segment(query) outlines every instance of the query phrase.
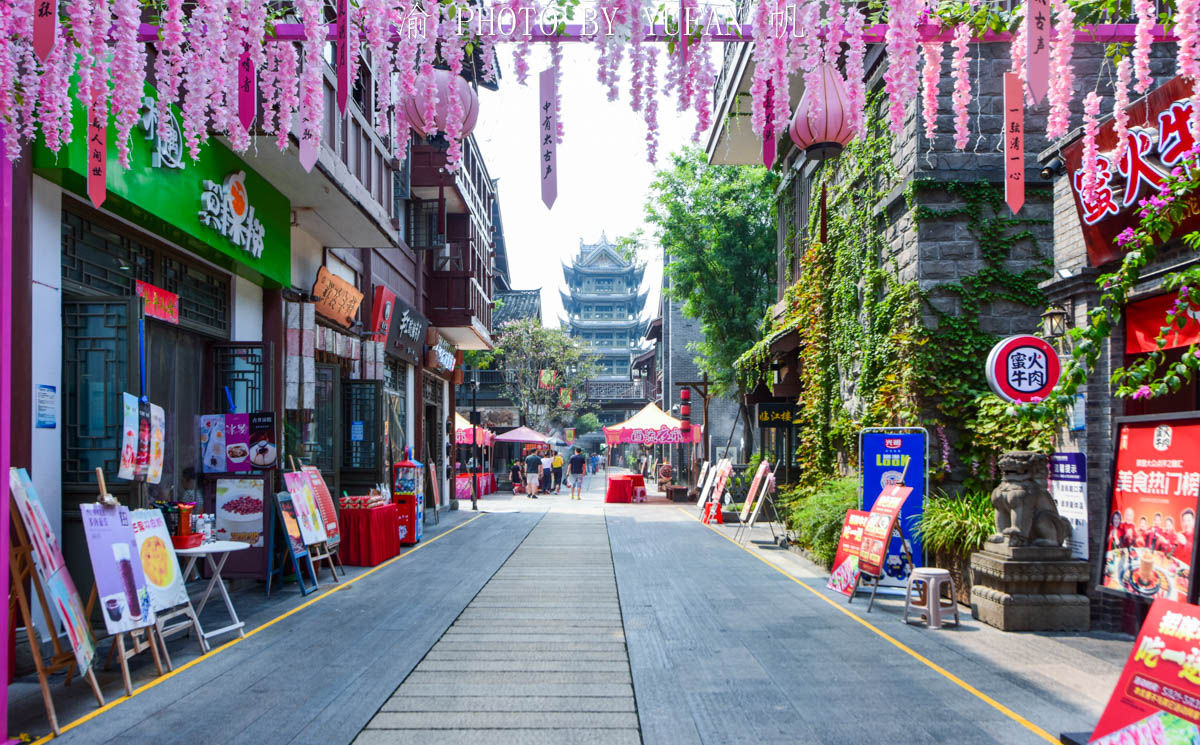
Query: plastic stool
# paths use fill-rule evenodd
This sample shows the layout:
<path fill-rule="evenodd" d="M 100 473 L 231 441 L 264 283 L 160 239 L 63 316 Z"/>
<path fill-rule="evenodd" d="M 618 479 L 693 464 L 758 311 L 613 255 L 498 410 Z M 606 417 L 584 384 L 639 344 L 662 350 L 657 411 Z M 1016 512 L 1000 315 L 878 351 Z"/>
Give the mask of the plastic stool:
<path fill-rule="evenodd" d="M 634 487 L 634 491 L 633 502 L 647 502 L 647 495 L 645 487 Z"/>
<path fill-rule="evenodd" d="M 908 579 L 904 616 L 904 622 L 908 623 L 910 609 L 916 608 L 918 614 L 926 619 L 928 628 L 938 629 L 942 628 L 943 612 L 953 610 L 955 624 L 960 625 L 958 605 L 955 596 L 954 583 L 949 571 L 944 569 L 922 567 L 913 569 Z M 949 602 L 944 602 L 942 598 L 942 587 L 949 587 Z M 914 589 L 917 595 L 916 604 L 913 603 Z"/>

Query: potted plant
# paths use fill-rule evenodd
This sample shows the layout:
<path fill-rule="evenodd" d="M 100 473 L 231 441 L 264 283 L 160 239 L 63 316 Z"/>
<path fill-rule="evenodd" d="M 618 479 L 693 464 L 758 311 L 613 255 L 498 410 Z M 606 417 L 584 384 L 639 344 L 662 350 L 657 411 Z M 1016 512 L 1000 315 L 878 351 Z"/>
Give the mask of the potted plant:
<path fill-rule="evenodd" d="M 936 494 L 926 501 L 925 509 L 915 528 L 915 532 L 933 559 L 934 566 L 951 571 L 958 602 L 969 604 L 971 588 L 969 565 L 970 554 L 982 548 L 986 540 L 995 530 L 994 511 L 988 490 L 970 490 L 957 495 Z"/>

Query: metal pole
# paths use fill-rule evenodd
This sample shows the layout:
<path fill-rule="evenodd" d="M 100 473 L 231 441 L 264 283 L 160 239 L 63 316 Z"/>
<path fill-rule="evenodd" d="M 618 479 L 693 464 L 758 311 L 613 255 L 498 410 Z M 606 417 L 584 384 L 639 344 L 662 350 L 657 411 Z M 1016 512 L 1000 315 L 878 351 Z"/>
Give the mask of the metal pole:
<path fill-rule="evenodd" d="M 475 369 L 472 376 L 472 412 L 471 421 L 473 466 L 472 467 L 472 511 L 478 511 L 477 503 L 479 498 L 478 475 L 480 456 L 478 441 L 478 430 L 477 393 L 479 385 L 478 376 L 479 370 Z"/>

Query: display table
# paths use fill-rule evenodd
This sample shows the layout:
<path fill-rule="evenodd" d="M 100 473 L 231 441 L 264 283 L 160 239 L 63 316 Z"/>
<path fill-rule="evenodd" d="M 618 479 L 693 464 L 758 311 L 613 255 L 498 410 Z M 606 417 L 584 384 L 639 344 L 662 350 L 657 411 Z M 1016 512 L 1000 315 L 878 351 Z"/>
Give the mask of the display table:
<path fill-rule="evenodd" d="M 220 574 L 230 553 L 250 548 L 249 544 L 243 542 L 227 541 L 215 541 L 192 548 L 175 548 L 175 553 L 187 559 L 183 574 L 185 580 L 191 576 L 199 559 L 203 556 L 211 572 L 209 582 L 198 603 L 194 603 L 196 617 L 199 618 L 215 586 L 219 591 L 231 620 L 230 624 L 220 628 L 201 631 L 206 644 L 211 637 L 227 632 L 237 630 L 239 637 L 244 637 L 244 624 L 238 617 Z"/>
<path fill-rule="evenodd" d="M 456 498 L 462 501 L 469 501 L 471 498 L 471 474 L 467 473 L 461 473 L 456 475 Z M 494 493 L 498 490 L 496 478 L 495 474 L 490 472 L 482 472 L 478 474 L 479 484 L 479 495 L 483 496 Z"/>
<path fill-rule="evenodd" d="M 633 483 L 632 476 L 626 475 L 614 476 L 609 479 L 605 500 L 606 503 L 632 503 L 633 493 Z"/>
<path fill-rule="evenodd" d="M 638 487 L 645 489 L 645 482 L 644 477 L 640 474 L 631 474 L 627 477 L 630 478 L 633 486 Z"/>
<path fill-rule="evenodd" d="M 340 513 L 341 542 L 339 548 L 339 554 L 344 564 L 358 566 L 375 566 L 399 554 L 400 548 L 398 527 L 399 512 L 395 503 L 367 509 L 344 509 Z"/>

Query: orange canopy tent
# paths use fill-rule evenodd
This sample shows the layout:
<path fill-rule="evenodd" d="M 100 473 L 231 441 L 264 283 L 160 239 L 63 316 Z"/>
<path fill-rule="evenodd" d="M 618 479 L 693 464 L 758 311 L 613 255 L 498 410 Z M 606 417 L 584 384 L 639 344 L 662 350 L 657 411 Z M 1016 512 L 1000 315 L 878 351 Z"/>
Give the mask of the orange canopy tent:
<path fill-rule="evenodd" d="M 609 445 L 624 443 L 634 443 L 647 445 L 664 444 L 697 443 L 702 442 L 702 427 L 694 424 L 686 434 L 682 429 L 682 421 L 663 412 L 655 403 L 649 403 L 641 410 L 624 422 L 603 428 L 606 441 Z"/>

